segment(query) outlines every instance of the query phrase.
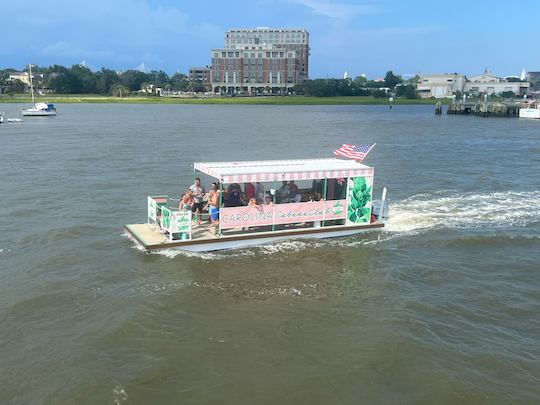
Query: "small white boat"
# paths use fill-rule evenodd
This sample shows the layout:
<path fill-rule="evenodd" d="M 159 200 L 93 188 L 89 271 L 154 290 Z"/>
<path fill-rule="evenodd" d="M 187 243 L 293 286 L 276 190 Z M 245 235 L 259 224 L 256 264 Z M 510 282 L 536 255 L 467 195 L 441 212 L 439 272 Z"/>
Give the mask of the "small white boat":
<path fill-rule="evenodd" d="M 269 243 L 281 240 L 301 238 L 321 238 L 342 237 L 383 228 L 388 217 L 385 187 L 380 201 L 372 201 L 374 169 L 357 161 L 332 158 L 328 159 L 221 162 L 194 163 L 194 170 L 213 179 L 219 191 L 219 219 L 212 224 L 204 222 L 200 225 L 194 225 L 191 210 L 180 210 L 172 204 L 168 196 L 151 196 L 147 198 L 148 214 L 146 223 L 124 225 L 126 230 L 145 250 L 175 249 L 198 252 L 238 248 Z M 251 205 L 231 204 L 232 198 L 224 197 L 242 189 L 247 198 L 256 188 L 257 204 Z M 283 198 L 285 189 L 294 191 L 294 196 Z"/>
<path fill-rule="evenodd" d="M 54 104 L 48 103 L 44 103 L 40 102 L 38 103 L 34 103 L 34 106 L 31 108 L 21 110 L 21 114 L 24 116 L 53 116 L 57 115 L 56 109 Z"/>
<path fill-rule="evenodd" d="M 537 100 L 530 102 L 526 108 L 520 108 L 519 111 L 519 117 L 521 118 L 525 118 L 540 119 L 540 104 Z"/>
<path fill-rule="evenodd" d="M 40 102 L 36 103 L 34 93 L 32 76 L 31 63 L 29 66 L 29 75 L 31 94 L 33 107 L 31 108 L 21 110 L 21 116 L 53 116 L 57 115 L 56 109 L 53 103 L 46 103 Z"/>

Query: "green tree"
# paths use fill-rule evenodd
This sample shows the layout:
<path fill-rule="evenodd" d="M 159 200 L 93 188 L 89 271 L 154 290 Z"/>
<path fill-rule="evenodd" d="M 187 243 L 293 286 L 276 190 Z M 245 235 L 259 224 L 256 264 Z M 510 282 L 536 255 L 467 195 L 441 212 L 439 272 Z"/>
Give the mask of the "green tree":
<path fill-rule="evenodd" d="M 17 79 L 13 81 L 10 84 L 8 88 L 8 92 L 13 93 L 24 93 L 27 87 L 27 85 L 23 82 Z"/>
<path fill-rule="evenodd" d="M 364 87 L 367 85 L 368 79 L 364 76 L 357 76 L 356 78 L 355 76 L 354 82 L 357 86 Z"/>
<path fill-rule="evenodd" d="M 407 84 L 400 84 L 395 87 L 396 92 L 396 96 L 401 97 L 403 97 L 409 99 L 413 99 L 417 98 L 416 86 L 415 85 Z"/>
<path fill-rule="evenodd" d="M 111 88 L 111 95 L 117 97 L 125 97 L 129 96 L 131 92 L 129 87 L 126 86 L 118 83 L 114 84 Z"/>
<path fill-rule="evenodd" d="M 153 84 L 157 87 L 164 88 L 169 82 L 169 78 L 167 74 L 163 71 L 151 71 L 148 75 L 149 81 L 152 85 Z"/>
<path fill-rule="evenodd" d="M 170 81 L 171 89 L 175 91 L 186 91 L 189 87 L 189 81 L 186 75 L 178 72 L 171 77 L 169 81 Z"/>
<path fill-rule="evenodd" d="M 394 75 L 392 71 L 388 71 L 385 76 L 384 82 L 385 86 L 391 89 L 394 89 L 396 85 L 403 82 L 402 78 L 398 75 Z"/>
<path fill-rule="evenodd" d="M 70 71 L 72 78 L 73 83 L 77 86 L 77 90 L 81 93 L 86 93 L 84 94 L 92 93 L 96 93 L 96 75 L 88 68 L 84 66 L 78 64 L 71 67 Z"/>
<path fill-rule="evenodd" d="M 136 70 L 129 70 L 120 74 L 120 83 L 128 88 L 132 91 L 137 91 L 141 89 L 141 84 L 145 82 L 151 82 L 149 75 L 143 72 Z"/>
<path fill-rule="evenodd" d="M 516 96 L 516 94 L 512 91 L 504 91 L 500 94 L 502 98 L 515 98 Z"/>
<path fill-rule="evenodd" d="M 110 94 L 111 90 L 114 85 L 119 83 L 120 80 L 117 73 L 109 69 L 103 68 L 98 72 L 96 74 L 96 92 L 100 94 Z"/>

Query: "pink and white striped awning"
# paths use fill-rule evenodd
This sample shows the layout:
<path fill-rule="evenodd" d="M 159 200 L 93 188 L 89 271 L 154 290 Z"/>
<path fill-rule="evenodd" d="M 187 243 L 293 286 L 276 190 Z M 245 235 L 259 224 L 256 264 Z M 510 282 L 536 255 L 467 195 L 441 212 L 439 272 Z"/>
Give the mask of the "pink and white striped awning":
<path fill-rule="evenodd" d="M 194 163 L 194 169 L 217 179 L 224 183 L 268 182 L 288 180 L 308 180 L 330 178 L 342 178 L 362 176 L 373 176 L 375 169 L 353 160 L 346 160 L 334 158 L 326 159 L 290 160 L 255 161 L 223 162 L 198 162 Z"/>

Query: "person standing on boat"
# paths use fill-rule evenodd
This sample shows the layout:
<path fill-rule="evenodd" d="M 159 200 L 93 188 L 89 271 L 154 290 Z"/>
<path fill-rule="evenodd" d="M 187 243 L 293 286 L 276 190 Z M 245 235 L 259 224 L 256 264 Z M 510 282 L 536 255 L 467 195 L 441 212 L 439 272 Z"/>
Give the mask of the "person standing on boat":
<path fill-rule="evenodd" d="M 212 225 L 217 225 L 219 218 L 219 201 L 220 191 L 218 187 L 217 183 L 212 183 L 212 188 L 209 194 L 209 202 L 208 207 L 211 221 Z"/>
<path fill-rule="evenodd" d="M 189 190 L 193 193 L 193 198 L 194 202 L 192 208 L 192 212 L 196 214 L 197 220 L 197 224 L 200 225 L 201 221 L 203 202 L 203 197 L 205 193 L 204 189 L 201 185 L 200 178 L 197 177 L 194 184 L 190 186 Z"/>

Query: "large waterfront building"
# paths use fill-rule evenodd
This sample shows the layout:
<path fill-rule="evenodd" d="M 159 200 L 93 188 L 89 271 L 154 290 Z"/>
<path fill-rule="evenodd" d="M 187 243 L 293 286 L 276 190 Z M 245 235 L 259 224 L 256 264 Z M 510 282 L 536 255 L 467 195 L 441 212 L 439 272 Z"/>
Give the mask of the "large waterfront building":
<path fill-rule="evenodd" d="M 441 74 L 421 75 L 417 83 L 417 91 L 420 98 L 450 98 L 457 93 L 464 93 L 472 95 L 489 94 L 500 94 L 506 92 L 512 92 L 516 95 L 522 96 L 529 93 L 530 83 L 525 81 L 521 81 L 516 76 L 515 81 L 509 81 L 493 75 L 487 68 L 483 74 L 467 77 L 465 75 L 456 73 L 448 74 Z"/>
<path fill-rule="evenodd" d="M 462 92 L 466 81 L 465 75 L 456 73 L 450 74 L 441 74 L 421 75 L 417 83 L 417 92 L 420 98 L 451 98 L 455 92 Z"/>
<path fill-rule="evenodd" d="M 212 49 L 211 54 L 212 59 L 211 78 L 213 90 L 231 93 L 248 92 L 283 93 L 290 91 L 295 85 L 303 83 L 308 77 L 309 39 L 309 33 L 303 29 L 273 29 L 265 27 L 261 27 L 254 29 L 231 29 L 225 35 L 225 48 Z"/>
<path fill-rule="evenodd" d="M 524 95 L 528 93 L 530 86 L 530 82 L 514 81 L 508 81 L 502 78 L 495 76 L 486 68 L 483 74 L 474 76 L 468 77 L 463 91 L 470 94 L 485 94 L 489 95 L 494 94 L 499 94 L 505 92 L 512 92 L 516 95 Z"/>

